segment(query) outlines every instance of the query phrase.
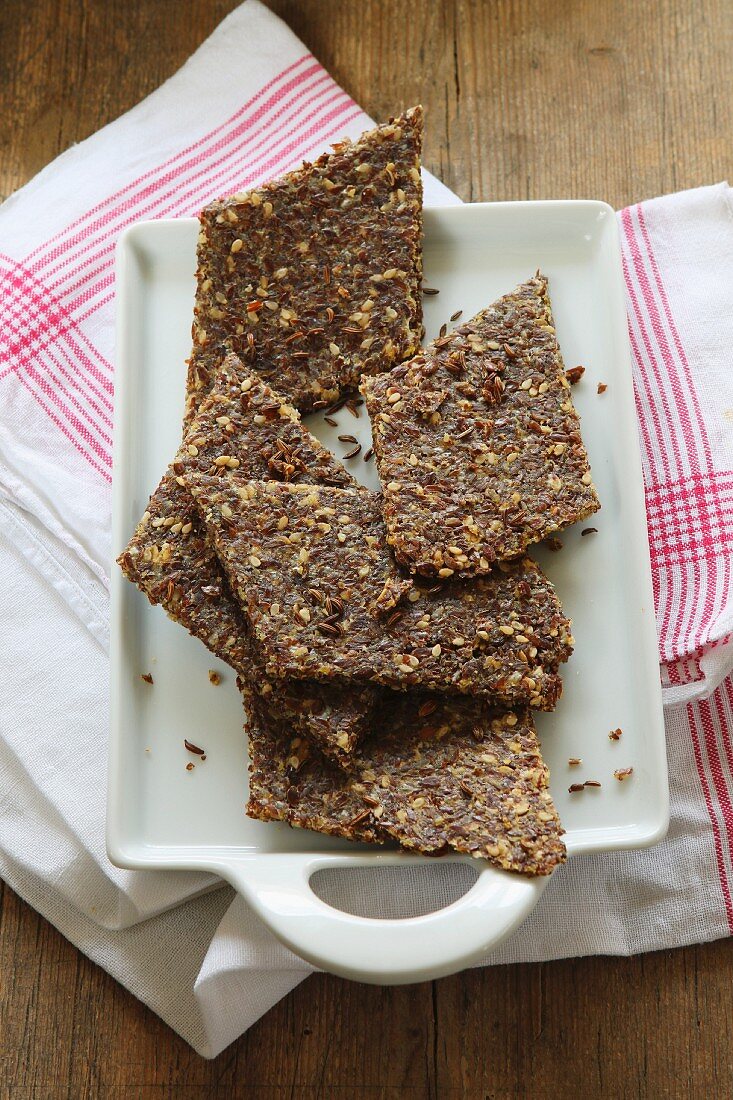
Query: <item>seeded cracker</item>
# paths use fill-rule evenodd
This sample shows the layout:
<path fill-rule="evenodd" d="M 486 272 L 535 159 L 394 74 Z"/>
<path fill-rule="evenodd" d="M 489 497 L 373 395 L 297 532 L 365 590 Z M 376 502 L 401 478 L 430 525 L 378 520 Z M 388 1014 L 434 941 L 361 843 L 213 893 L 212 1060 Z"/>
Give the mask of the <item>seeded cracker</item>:
<path fill-rule="evenodd" d="M 367 726 L 373 698 L 370 690 L 349 689 L 306 682 L 273 682 L 265 673 L 264 662 L 238 605 L 233 599 L 193 500 L 178 479 L 187 465 L 208 471 L 230 469 L 235 462 L 252 476 L 319 479 L 340 484 L 351 484 L 351 477 L 301 425 L 297 413 L 256 376 L 247 371 L 233 355 L 222 364 L 209 397 L 205 400 L 178 455 L 151 498 L 146 513 L 118 562 L 126 575 L 155 604 L 162 604 L 168 614 L 250 681 L 271 707 L 299 726 L 325 751 L 344 762 Z M 216 465 L 223 456 L 229 460 L 225 466 Z"/>
<path fill-rule="evenodd" d="M 201 214 L 192 356 L 189 363 L 187 416 L 191 415 L 210 384 L 212 371 L 228 349 L 239 353 L 304 413 L 319 402 L 332 403 L 343 391 L 358 387 L 360 375 L 377 373 L 417 352 L 422 334 L 421 276 L 422 190 L 420 175 L 422 108 L 417 107 L 363 135 L 357 142 L 341 141 L 332 152 L 264 187 L 212 203 Z"/>
<path fill-rule="evenodd" d="M 303 427 L 298 413 L 282 394 L 275 391 L 234 355 L 228 355 L 220 366 L 212 390 L 202 403 L 172 464 L 172 472 L 178 477 L 189 471 L 217 475 L 237 468 L 250 476 L 285 481 L 305 481 L 344 486 L 354 485 L 351 475 L 317 439 Z"/>
<path fill-rule="evenodd" d="M 266 656 L 266 667 L 271 675 L 372 682 L 399 689 L 418 687 L 494 696 L 502 701 L 553 709 L 562 688 L 556 667 L 571 653 L 572 637 L 553 587 L 530 559 L 500 566 L 488 577 L 428 586 L 399 573 L 386 544 L 379 496 L 359 487 L 343 488 L 248 481 L 234 470 L 223 479 L 186 475 L 186 483 L 197 499 L 219 557 Z"/>
<path fill-rule="evenodd" d="M 400 562 L 426 577 L 447 569 L 464 574 L 487 572 L 495 560 L 520 554 L 528 546 L 598 510 L 599 505 L 557 341 L 546 280 L 540 273 L 446 336 L 436 340 L 410 362 L 362 384 L 373 428 L 374 448 L 384 495 L 384 514 L 390 542 Z"/>
<path fill-rule="evenodd" d="M 357 750 L 350 776 L 329 764 L 302 739 L 290 737 L 282 727 L 267 721 L 245 700 L 251 759 L 248 815 L 352 839 L 380 843 L 392 839 L 409 849 L 438 855 L 451 849 L 485 858 L 504 869 L 533 875 L 549 873 L 566 858 L 560 822 L 548 789 L 548 770 L 542 759 L 530 711 L 503 712 L 489 708 L 477 700 L 409 693 L 396 697 L 378 717 L 379 734 L 364 741 Z"/>

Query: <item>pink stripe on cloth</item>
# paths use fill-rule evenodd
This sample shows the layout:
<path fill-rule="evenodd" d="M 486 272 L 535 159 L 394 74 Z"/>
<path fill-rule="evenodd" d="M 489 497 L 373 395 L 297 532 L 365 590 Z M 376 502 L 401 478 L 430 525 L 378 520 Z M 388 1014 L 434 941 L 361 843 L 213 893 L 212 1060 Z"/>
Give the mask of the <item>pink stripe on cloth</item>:
<path fill-rule="evenodd" d="M 3 273 L 8 292 L 0 302 L 0 316 L 7 339 L 0 346 L 1 380 L 25 373 L 25 384 L 54 426 L 83 453 L 97 473 L 108 480 L 112 404 L 104 392 L 112 393 L 111 369 L 80 326 L 113 301 L 115 244 L 120 230 L 145 217 L 192 215 L 218 194 L 239 190 L 296 166 L 304 156 L 339 134 L 362 112 L 312 57 L 305 57 L 287 68 L 218 127 L 101 203 L 52 238 L 50 247 L 38 246 L 23 263 L 7 258 L 9 270 Z"/>
<path fill-rule="evenodd" d="M 699 706 L 689 704 L 687 708 L 695 759 L 704 799 L 710 822 L 714 840 L 716 859 L 720 885 L 725 906 L 725 910 L 729 932 L 733 935 L 733 906 L 728 875 L 724 858 L 720 824 L 711 792 L 711 786 L 707 777 L 701 751 L 701 738 L 699 724 Z"/>
<path fill-rule="evenodd" d="M 641 203 L 620 212 L 624 268 L 628 300 L 629 325 L 646 491 L 647 514 L 661 661 L 677 661 L 710 642 L 712 629 L 731 598 L 730 559 L 733 552 L 732 471 L 715 469 L 709 435 L 690 363 L 671 308 L 647 215 Z"/>
<path fill-rule="evenodd" d="M 348 121 L 360 113 L 349 98 L 340 93 L 332 98 L 341 102 L 324 116 L 305 129 L 293 128 L 284 136 L 293 138 L 276 156 L 254 158 L 249 162 L 240 162 L 237 154 L 245 146 L 245 142 L 227 155 L 225 167 L 196 180 L 196 186 L 181 194 L 173 191 L 128 215 L 105 237 L 109 242 L 71 271 L 64 271 L 63 276 L 48 285 L 56 292 L 71 296 L 77 290 L 84 289 L 78 301 L 72 300 L 68 307 L 72 309 L 89 300 L 108 283 L 102 278 L 90 287 L 86 285 L 97 275 L 109 269 L 113 260 L 117 237 L 126 225 L 151 218 L 193 216 L 209 201 L 220 193 L 227 193 L 248 187 L 264 178 L 281 174 L 299 162 L 314 144 L 320 144 L 330 136 L 339 132 Z M 63 286 L 64 280 L 80 273 L 85 272 L 80 280 L 68 287 Z M 97 262 L 101 265 L 88 271 L 88 264 Z M 163 201 L 170 196 L 174 200 L 167 205 Z M 89 251 L 97 246 L 97 241 L 89 245 Z M 269 147 L 275 149 L 281 144 L 282 140 Z M 344 114 L 350 110 L 351 114 L 344 120 Z M 312 114 L 302 121 L 310 122 Z"/>
<path fill-rule="evenodd" d="M 94 470 L 108 481 L 111 464 L 111 427 L 111 403 L 93 379 L 101 375 L 71 336 L 75 323 L 52 296 L 41 297 L 35 282 L 17 264 L 4 272 L 5 286 L 11 290 L 4 295 L 3 323 L 0 335 L 0 361 L 8 364 L 0 373 L 0 382 L 11 375 L 16 377 L 32 395 L 51 421 L 88 461 Z M 85 364 L 92 368 L 88 373 Z"/>
<path fill-rule="evenodd" d="M 36 281 L 16 263 L 0 275 L 0 282 L 9 292 L 4 295 L 0 336 L 0 364 L 6 364 L 0 372 L 0 382 L 15 376 L 35 398 L 38 405 L 67 439 L 71 440 L 96 472 L 108 481 L 112 462 L 111 451 L 112 405 L 105 392 L 112 384 L 83 350 L 73 331 L 78 324 L 50 293 L 42 294 Z M 12 264 L 9 258 L 2 258 L 1 262 Z"/>
<path fill-rule="evenodd" d="M 111 462 L 100 465 L 84 446 L 78 434 L 71 431 L 67 420 L 59 418 L 53 409 L 44 400 L 40 393 L 30 384 L 29 379 L 17 373 L 17 380 L 31 395 L 39 406 L 56 426 L 61 433 L 100 475 L 107 483 L 111 484 Z"/>
<path fill-rule="evenodd" d="M 45 346 L 78 325 L 78 320 L 74 318 L 63 303 L 21 263 L 7 256 L 0 255 L 0 263 L 6 267 L 0 274 L 0 319 L 10 316 L 11 320 L 22 319 L 23 342 L 34 351 Z M 81 336 L 86 349 L 75 348 L 79 363 L 89 377 L 110 396 L 113 392 L 112 367 L 91 342 Z M 15 345 L 5 343 L 2 325 L 0 327 L 0 355 L 12 361 Z M 113 405 L 105 398 L 110 411 Z"/>
<path fill-rule="evenodd" d="M 344 118 L 344 112 L 354 105 L 349 98 L 319 121 L 319 125 L 313 126 L 298 134 L 298 139 L 290 141 L 280 157 L 274 157 L 260 163 L 255 171 L 242 175 L 238 166 L 231 166 L 228 176 L 221 172 L 216 175 L 224 184 L 223 190 L 234 190 L 250 186 L 262 177 L 263 171 L 270 175 L 288 171 L 297 166 L 303 158 L 325 141 L 343 131 L 344 126 L 362 114 L 360 108 L 354 108 Z M 102 261 L 98 267 L 87 273 L 83 279 L 69 288 L 58 301 L 68 313 L 72 314 L 88 303 L 94 303 L 84 316 L 88 316 L 110 300 L 109 296 L 94 302 L 95 297 L 114 284 L 113 264 L 116 238 L 95 258 Z M 181 211 L 179 202 L 168 208 L 157 208 L 152 204 L 151 209 L 161 216 L 168 214 L 193 214 L 201 205 L 202 196 L 200 192 L 190 192 L 195 195 L 195 207 Z M 211 191 L 211 177 L 207 177 L 205 186 L 207 193 Z M 67 300 L 67 295 L 80 290 L 78 297 Z M 50 297 L 56 288 L 51 286 L 45 290 Z M 332 124 L 325 129 L 320 128 L 323 123 Z M 98 282 L 88 283 L 99 275 Z"/>
<path fill-rule="evenodd" d="M 195 214 L 205 202 L 219 195 L 215 185 L 219 177 L 215 170 L 245 150 L 266 150 L 261 159 L 274 149 L 282 139 L 282 119 L 296 119 L 299 111 L 327 92 L 333 92 L 331 99 L 340 98 L 353 106 L 352 102 L 317 65 L 313 67 L 300 77 L 290 82 L 280 93 L 295 92 L 286 103 L 280 103 L 281 95 L 273 96 L 271 105 L 279 107 L 259 129 L 251 129 L 254 120 L 260 118 L 264 107 L 223 137 L 206 153 L 190 158 L 174 176 L 170 170 L 163 171 L 149 182 L 143 190 L 114 207 L 92 225 L 76 235 L 62 253 L 57 248 L 51 259 L 62 257 L 62 262 L 50 267 L 43 256 L 35 262 L 34 271 L 42 269 L 45 279 L 60 272 L 64 278 L 67 270 L 74 272 L 83 269 L 89 263 L 82 258 L 97 244 L 116 237 L 124 226 L 151 217 L 162 217 L 172 211 L 177 216 Z M 169 207 L 162 208 L 165 199 L 173 199 Z M 319 79 L 309 81 L 309 76 L 315 74 Z M 316 88 L 321 89 L 314 95 L 307 95 Z M 295 133 L 299 129 L 297 124 L 290 132 Z"/>
<path fill-rule="evenodd" d="M 298 167 L 304 157 L 308 156 L 313 150 L 322 146 L 323 142 L 342 133 L 344 126 L 358 117 L 362 112 L 358 108 L 344 116 L 344 112 L 350 107 L 348 103 L 342 105 L 327 116 L 327 121 L 335 123 L 327 129 L 314 129 L 301 136 L 298 141 L 293 141 L 286 150 L 287 156 L 275 158 L 259 167 L 257 171 L 242 175 L 238 168 L 232 169 L 227 177 L 220 173 L 223 178 L 222 192 L 234 192 L 254 186 L 263 178 L 263 168 L 267 175 L 282 174 Z M 90 287 L 85 287 L 83 279 L 74 289 L 84 287 L 79 297 L 70 301 L 67 307 L 73 311 L 93 300 L 96 295 L 113 284 L 113 276 L 109 274 Z M 104 250 L 108 261 L 113 259 L 116 241 Z M 185 214 L 195 214 L 202 204 L 199 196 L 194 208 L 181 212 Z M 161 216 L 171 213 L 178 217 L 178 210 L 161 210 Z M 313 138 L 308 144 L 302 145 L 302 137 Z"/>
<path fill-rule="evenodd" d="M 658 360 L 658 352 L 647 322 L 642 295 L 633 265 L 633 258 L 625 255 L 625 276 L 631 317 L 636 324 L 640 336 L 636 350 L 639 379 L 643 388 L 650 422 L 649 427 L 654 429 L 648 458 L 653 465 L 660 462 L 666 479 L 682 475 L 682 454 L 671 416 L 672 404 L 666 391 L 665 378 Z M 630 229 L 626 227 L 627 239 L 633 239 Z"/>
<path fill-rule="evenodd" d="M 30 259 L 47 249 L 49 245 L 62 240 L 66 234 L 83 225 L 91 218 L 109 206 L 116 203 L 119 207 L 119 200 L 127 198 L 142 183 L 154 177 L 159 178 L 162 170 L 170 169 L 189 154 L 198 149 L 222 132 L 280 82 L 285 76 L 299 68 L 305 61 L 312 61 L 316 67 L 321 68 L 311 55 L 304 55 L 266 83 L 261 89 L 235 112 L 235 114 L 204 135 L 196 142 L 187 146 L 163 163 L 141 175 L 121 189 L 106 197 L 47 241 L 30 252 L 26 258 Z M 53 258 L 57 254 L 52 249 L 49 255 Z M 62 245 L 63 250 L 69 245 Z"/>
<path fill-rule="evenodd" d="M 731 813 L 731 783 L 723 777 L 715 743 L 715 732 L 709 719 L 709 707 L 706 701 L 698 704 L 688 704 L 685 709 L 697 775 L 712 833 L 718 877 L 729 933 L 733 935 L 733 903 L 730 884 L 733 873 L 733 817 Z M 727 703 L 727 715 L 723 714 L 722 724 L 726 729 L 726 738 L 733 723 L 733 682 L 729 678 L 717 691 L 713 698 Z M 669 669 L 669 676 L 672 683 L 679 683 L 679 666 L 673 664 Z M 711 766 L 710 755 L 718 762 Z"/>
<path fill-rule="evenodd" d="M 706 466 L 709 471 L 712 467 L 712 459 L 707 430 L 701 411 L 690 368 L 680 337 L 672 316 L 668 298 L 659 270 L 657 262 L 651 243 L 642 204 L 638 204 L 636 208 L 640 228 L 657 287 L 663 306 L 666 319 L 673 338 L 678 357 L 685 374 L 701 443 L 703 448 Z"/>
<path fill-rule="evenodd" d="M 665 325 L 657 307 L 656 297 L 652 299 L 654 313 L 655 333 L 658 333 L 666 367 L 679 381 L 677 387 L 678 411 L 683 398 L 691 411 L 692 426 L 688 425 L 684 432 L 688 455 L 694 450 L 698 457 L 699 467 L 711 475 L 707 494 L 703 495 L 696 486 L 692 511 L 693 521 L 688 532 L 692 550 L 697 548 L 694 543 L 701 530 L 705 534 L 704 553 L 694 555 L 694 561 L 704 557 L 709 564 L 713 557 L 725 562 L 727 569 L 730 546 L 730 536 L 724 510 L 729 501 L 724 501 L 718 489 L 706 423 L 703 417 L 688 359 L 670 308 L 669 301 L 652 245 L 642 203 L 633 208 L 654 279 L 655 288 L 664 314 Z M 699 603 L 688 604 L 686 611 L 698 620 L 694 631 L 679 629 L 678 633 L 688 647 L 701 645 L 707 641 L 709 626 L 720 603 L 721 589 L 715 569 L 709 567 L 702 614 L 698 614 Z M 677 354 L 675 358 L 668 341 L 666 327 Z"/>
<path fill-rule="evenodd" d="M 641 303 L 635 302 L 637 314 L 647 333 L 647 344 L 658 390 L 667 418 L 673 409 L 681 430 L 681 439 L 676 431 L 672 435 L 672 445 L 680 473 L 688 460 L 695 470 L 700 469 L 699 456 L 701 434 L 705 435 L 705 427 L 699 420 L 693 425 L 691 410 L 695 405 L 691 390 L 692 382 L 683 369 L 681 359 L 672 355 L 661 320 L 656 298 L 659 289 L 651 285 L 642 252 L 643 238 L 638 217 L 633 216 L 640 210 L 640 206 L 626 209 L 622 212 L 622 219 Z M 654 256 L 648 243 L 647 252 L 649 258 Z"/>
<path fill-rule="evenodd" d="M 26 354 L 13 365 L 13 370 L 28 369 L 30 362 L 35 366 L 46 366 L 45 375 L 56 391 L 63 393 L 87 423 L 88 427 L 96 430 L 101 440 L 106 443 L 111 451 L 112 437 L 99 427 L 100 423 L 112 429 L 112 420 L 84 389 L 72 372 L 66 368 L 49 346 L 32 359 Z M 60 350 L 66 350 L 65 359 L 73 369 L 74 363 L 64 345 L 58 345 Z M 79 397 L 86 401 L 90 411 L 80 402 Z"/>
<path fill-rule="evenodd" d="M 47 272 L 47 277 L 55 289 L 62 288 L 65 281 L 81 273 L 87 274 L 90 264 L 109 254 L 109 247 L 103 246 L 110 241 L 113 250 L 120 231 L 127 225 L 150 218 L 195 216 L 204 204 L 227 190 L 221 182 L 229 173 L 244 178 L 248 168 L 255 167 L 251 178 L 259 178 L 256 167 L 283 142 L 283 134 L 276 138 L 269 131 L 260 141 L 253 143 L 253 135 L 229 148 L 225 154 L 207 166 L 201 166 L 195 175 L 177 180 L 174 186 L 156 191 L 152 186 L 148 188 L 148 197 L 155 196 L 145 205 L 137 205 L 131 209 L 119 209 L 106 225 L 104 231 L 83 239 L 83 245 Z M 342 92 L 336 92 L 302 121 L 310 121 L 318 111 L 338 99 L 352 106 L 351 101 Z M 310 104 L 315 97 L 302 98 L 299 94 L 292 102 L 293 109 L 301 110 Z M 288 133 L 297 134 L 300 127 L 295 125 Z M 114 219 L 117 224 L 109 225 Z M 246 150 L 247 156 L 241 157 Z M 264 146 L 264 152 L 258 152 Z"/>
<path fill-rule="evenodd" d="M 646 496 L 652 564 L 654 568 L 663 565 L 672 566 L 705 559 L 716 560 L 726 553 L 733 552 L 733 474 L 696 474 L 678 481 L 646 486 Z"/>

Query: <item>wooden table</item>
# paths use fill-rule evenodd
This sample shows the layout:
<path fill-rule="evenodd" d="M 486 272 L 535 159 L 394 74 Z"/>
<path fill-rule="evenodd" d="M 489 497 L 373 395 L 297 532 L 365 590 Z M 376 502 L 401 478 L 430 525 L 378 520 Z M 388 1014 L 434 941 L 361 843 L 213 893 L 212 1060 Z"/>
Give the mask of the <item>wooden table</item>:
<path fill-rule="evenodd" d="M 730 1095 L 733 1087 L 733 999 L 730 941 L 629 959 L 587 959 L 477 971 L 410 988 L 370 988 L 319 975 L 304 983 L 214 1062 L 205 1062 L 162 1023 L 7 889 L 0 893 L 0 1095 L 14 1098 L 49 1097 L 450 1097 L 701 1097 Z M 466 200 L 601 197 L 616 206 L 668 191 L 723 179 L 730 170 L 733 8 L 729 0 L 617 0 L 486 0 L 270 0 L 277 10 L 356 99 L 378 119 L 420 100 L 427 108 L 426 164 Z M 225 15 L 235 0 L 5 0 L 0 6 L 0 193 L 9 194 L 64 149 L 129 108 L 171 74 Z"/>

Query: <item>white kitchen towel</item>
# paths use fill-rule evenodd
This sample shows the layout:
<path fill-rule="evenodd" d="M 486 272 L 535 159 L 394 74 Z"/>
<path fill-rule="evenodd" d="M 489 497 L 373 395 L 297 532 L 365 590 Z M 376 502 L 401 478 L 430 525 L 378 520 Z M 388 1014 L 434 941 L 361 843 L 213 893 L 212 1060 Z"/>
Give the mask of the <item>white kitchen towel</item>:
<path fill-rule="evenodd" d="M 254 0 L 231 14 L 176 76 L 127 115 L 63 155 L 0 208 L 0 538 L 0 617 L 5 629 L 0 670 L 0 873 L 11 886 L 205 1055 L 212 1058 L 311 971 L 279 943 L 232 892 L 207 875 L 118 871 L 106 861 L 103 837 L 108 715 L 107 672 L 110 450 L 113 420 L 114 302 L 113 250 L 121 228 L 144 218 L 190 216 L 211 198 L 281 173 L 344 135 L 357 135 L 370 121 L 281 22 Z M 731 588 L 733 387 L 727 362 L 733 323 L 733 238 L 730 189 L 721 185 L 641 204 L 620 214 L 645 472 L 664 685 L 672 792 L 671 834 L 653 851 L 574 859 L 557 873 L 530 919 L 487 963 L 604 953 L 624 954 L 712 939 L 733 931 L 730 883 L 733 876 L 733 718 Z M 397 891 L 391 877 L 324 876 L 322 895 L 347 909 L 362 911 L 367 894 L 374 914 L 401 912 L 444 904 L 459 892 L 465 871 L 432 863 L 430 877 L 404 870 Z M 436 181 L 426 180 L 426 201 L 457 201 Z"/>
<path fill-rule="evenodd" d="M 649 535 L 665 703 L 681 702 L 706 697 L 733 669 L 733 391 L 728 349 L 733 339 L 733 203 L 728 185 L 697 189 L 629 207 L 619 214 L 638 414 L 642 450 Z"/>

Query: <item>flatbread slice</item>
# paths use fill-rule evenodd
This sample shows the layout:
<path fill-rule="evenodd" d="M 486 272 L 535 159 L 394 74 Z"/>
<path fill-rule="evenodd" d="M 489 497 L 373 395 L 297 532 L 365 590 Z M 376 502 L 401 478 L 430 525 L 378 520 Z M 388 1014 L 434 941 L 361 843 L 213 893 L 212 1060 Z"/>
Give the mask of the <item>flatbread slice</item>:
<path fill-rule="evenodd" d="M 343 391 L 356 388 L 361 375 L 382 371 L 417 352 L 422 334 L 421 276 L 422 192 L 420 172 L 422 108 L 416 107 L 363 135 L 357 142 L 342 141 L 333 152 L 263 187 L 212 203 L 201 212 L 193 346 L 188 375 L 187 415 L 191 417 L 211 382 L 212 372 L 226 351 L 235 350 L 303 412 L 334 401 Z"/>
<path fill-rule="evenodd" d="M 390 542 L 400 563 L 423 575 L 436 575 L 447 568 L 461 574 L 486 573 L 496 560 L 521 554 L 528 546 L 596 511 L 600 507 L 556 335 L 546 277 L 538 274 L 450 333 L 436 340 L 411 361 L 380 377 L 366 379 L 362 386 L 372 423 L 375 455 L 384 493 L 384 514 Z"/>
<path fill-rule="evenodd" d="M 530 559 L 499 566 L 492 574 L 472 580 L 426 585 L 400 572 L 386 544 L 379 496 L 360 487 L 345 488 L 248 481 L 237 470 L 222 478 L 184 474 L 199 506 L 234 593 L 247 614 L 272 676 L 370 682 L 403 690 L 416 687 L 489 696 L 511 705 L 520 703 L 552 710 L 562 689 L 557 667 L 572 651 L 571 627 L 547 578 Z"/>
<path fill-rule="evenodd" d="M 394 697 L 376 719 L 379 732 L 365 740 L 355 753 L 353 772 L 348 775 L 330 764 L 302 738 L 293 738 L 245 700 L 251 761 L 248 815 L 359 841 L 382 843 L 390 838 L 406 848 L 435 855 L 452 850 L 485 859 L 503 869 L 531 875 L 547 875 L 566 858 L 562 827 L 548 788 L 548 770 L 542 758 L 530 710 L 498 711 L 476 700 L 409 693 Z"/>
<path fill-rule="evenodd" d="M 314 479 L 344 485 L 353 482 L 349 474 L 302 426 L 297 412 L 232 355 L 221 364 L 212 392 L 203 403 L 177 456 L 150 500 L 148 507 L 128 546 L 117 561 L 127 577 L 142 590 L 152 604 L 161 604 L 170 617 L 185 627 L 213 653 L 254 683 L 254 689 L 267 698 L 270 705 L 315 741 L 323 751 L 344 763 L 367 728 L 374 697 L 370 689 L 323 685 L 301 681 L 272 681 L 265 671 L 263 657 L 230 590 L 194 503 L 179 475 L 184 468 L 224 471 L 234 463 L 253 476 Z M 216 464 L 224 455 L 228 465 Z"/>

